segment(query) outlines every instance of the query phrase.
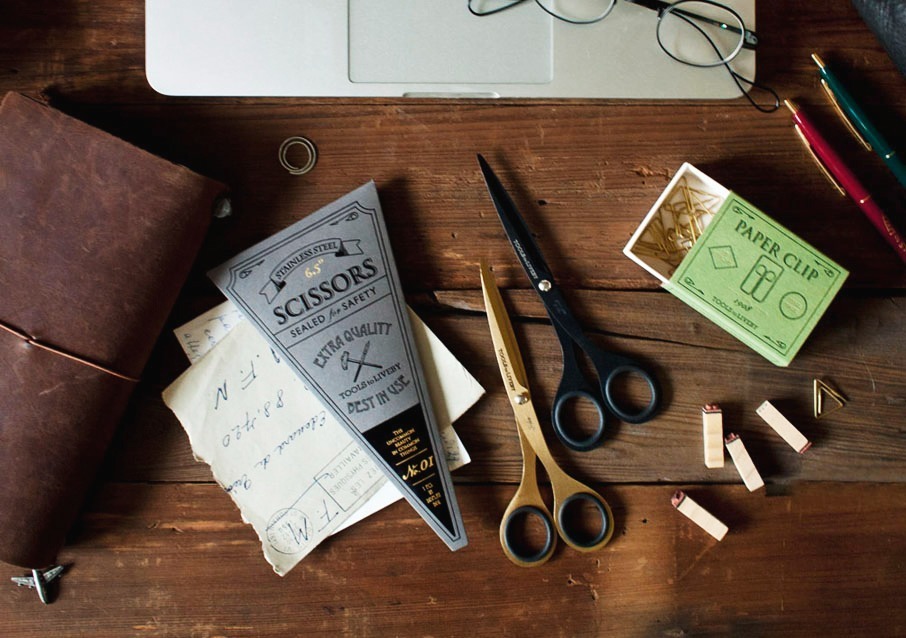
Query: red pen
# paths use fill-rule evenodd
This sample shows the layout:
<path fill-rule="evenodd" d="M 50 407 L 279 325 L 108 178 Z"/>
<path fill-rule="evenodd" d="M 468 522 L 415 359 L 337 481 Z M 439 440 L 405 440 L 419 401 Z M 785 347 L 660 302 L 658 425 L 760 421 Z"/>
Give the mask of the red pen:
<path fill-rule="evenodd" d="M 812 123 L 795 103 L 785 99 L 785 104 L 792 113 L 795 129 L 815 159 L 822 171 L 843 196 L 848 196 L 856 203 L 878 231 L 897 253 L 902 261 L 906 264 L 906 242 L 866 189 Z"/>

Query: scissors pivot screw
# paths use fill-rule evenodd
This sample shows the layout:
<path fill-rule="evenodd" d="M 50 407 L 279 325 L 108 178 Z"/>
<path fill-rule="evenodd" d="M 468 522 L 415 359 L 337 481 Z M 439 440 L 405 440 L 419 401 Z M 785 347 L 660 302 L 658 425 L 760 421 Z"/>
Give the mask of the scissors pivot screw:
<path fill-rule="evenodd" d="M 528 395 L 524 393 L 517 395 L 514 399 L 515 403 L 519 405 L 523 405 L 527 403 L 528 403 L 529 399 Z"/>
<path fill-rule="evenodd" d="M 550 281 L 545 279 L 540 281 L 538 285 L 539 290 L 543 292 L 548 292 L 553 287 Z"/>

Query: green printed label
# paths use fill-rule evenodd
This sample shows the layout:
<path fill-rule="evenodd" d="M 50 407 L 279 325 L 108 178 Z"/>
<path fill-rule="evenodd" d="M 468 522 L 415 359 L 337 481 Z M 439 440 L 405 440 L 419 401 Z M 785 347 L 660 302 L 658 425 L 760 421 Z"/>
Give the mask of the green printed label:
<path fill-rule="evenodd" d="M 847 271 L 734 193 L 729 196 L 666 286 L 671 292 L 777 365 L 788 365 L 828 306 L 848 275 Z"/>

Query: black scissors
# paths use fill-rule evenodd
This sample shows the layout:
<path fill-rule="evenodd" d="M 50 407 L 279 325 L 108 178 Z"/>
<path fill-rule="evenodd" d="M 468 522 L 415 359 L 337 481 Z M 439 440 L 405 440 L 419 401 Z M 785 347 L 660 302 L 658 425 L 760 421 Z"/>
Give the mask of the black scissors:
<path fill-rule="evenodd" d="M 566 303 L 561 291 L 518 210 L 507 192 L 484 158 L 479 153 L 478 160 L 491 197 L 506 233 L 535 291 L 539 294 L 559 340 L 563 356 L 563 374 L 553 402 L 552 421 L 555 432 L 565 446 L 578 451 L 588 451 L 602 444 L 606 412 L 625 422 L 635 424 L 646 422 L 653 417 L 658 407 L 660 395 L 654 376 L 633 359 L 619 354 L 602 350 L 588 339 Z M 564 423 L 563 409 L 573 400 L 586 400 L 596 408 L 598 415 L 598 426 L 593 434 L 585 438 L 570 433 Z M 614 381 L 626 374 L 639 376 L 647 383 L 650 399 L 647 406 L 638 411 L 622 406 L 615 395 Z M 594 368 L 598 378 L 596 383 L 588 379 L 580 365 L 577 349 L 583 351 Z"/>

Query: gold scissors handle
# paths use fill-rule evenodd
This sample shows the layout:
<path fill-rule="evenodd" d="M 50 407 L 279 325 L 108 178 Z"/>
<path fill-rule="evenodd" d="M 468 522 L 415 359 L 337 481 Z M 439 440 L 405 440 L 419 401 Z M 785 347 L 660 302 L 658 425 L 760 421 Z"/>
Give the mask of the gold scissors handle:
<path fill-rule="evenodd" d="M 549 559 L 556 547 L 556 532 L 551 515 L 542 498 L 537 481 L 537 457 L 520 429 L 518 430 L 523 460 L 523 471 L 519 486 L 502 517 L 499 533 L 501 545 L 507 557 L 514 563 L 520 566 L 534 566 L 541 565 Z M 517 537 L 517 526 L 523 519 L 536 518 L 543 526 L 545 538 L 541 547 L 535 551 L 523 547 L 521 539 Z"/>
<path fill-rule="evenodd" d="M 596 491 L 566 474 L 554 460 L 540 430 L 534 409 L 529 401 L 514 406 L 523 458 L 523 472 L 521 482 L 502 519 L 500 527 L 501 544 L 506 555 L 515 564 L 522 566 L 536 566 L 548 561 L 555 547 L 555 531 L 567 545 L 580 552 L 589 552 L 599 549 L 608 543 L 613 533 L 613 516 L 608 504 Z M 540 550 L 526 549 L 520 542 L 521 521 L 525 518 L 535 518 L 541 522 L 545 531 L 545 540 Z M 553 517 L 545 504 L 539 489 L 536 460 L 540 460 L 551 481 L 553 492 Z M 594 512 L 596 532 L 589 536 L 587 531 L 576 529 L 575 516 L 588 517 L 587 509 Z M 581 511 L 571 512 L 581 506 Z"/>
<path fill-rule="evenodd" d="M 523 472 L 520 484 L 503 517 L 500 528 L 501 544 L 506 555 L 513 563 L 522 566 L 536 566 L 548 561 L 556 545 L 554 531 L 572 548 L 582 552 L 593 551 L 602 547 L 611 539 L 613 531 L 613 516 L 608 504 L 597 492 L 566 474 L 555 461 L 545 441 L 527 386 L 527 376 L 510 321 L 495 281 L 487 266 L 481 264 L 482 286 L 495 353 L 509 400 L 514 411 L 523 457 Z M 533 551 L 522 548 L 516 537 L 520 520 L 531 516 L 541 521 L 545 529 L 546 537 L 541 549 Z M 553 516 L 544 503 L 538 486 L 537 465 L 539 459 L 551 481 L 553 492 Z M 586 515 L 588 503 L 598 519 L 597 531 L 589 535 L 576 528 L 573 515 Z M 571 512 L 576 506 L 581 506 L 582 512 Z"/>

